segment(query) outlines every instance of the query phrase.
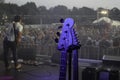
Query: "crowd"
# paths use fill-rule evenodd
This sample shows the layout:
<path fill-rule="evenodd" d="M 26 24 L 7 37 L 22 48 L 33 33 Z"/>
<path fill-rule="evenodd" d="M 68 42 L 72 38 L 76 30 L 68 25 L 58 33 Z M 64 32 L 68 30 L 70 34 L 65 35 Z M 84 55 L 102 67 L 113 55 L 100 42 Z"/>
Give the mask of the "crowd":
<path fill-rule="evenodd" d="M 36 47 L 38 49 L 38 53 L 43 54 L 41 55 L 47 54 L 45 55 L 49 55 L 51 56 L 52 54 L 57 52 L 57 45 L 54 40 L 56 37 L 56 32 L 59 31 L 58 26 L 52 25 L 38 25 L 36 26 L 38 27 L 33 27 L 37 25 L 25 25 L 24 25 L 22 40 L 22 42 L 20 46 L 23 48 L 24 46 L 24 48 L 29 47 Z M 85 27 L 87 26 L 77 26 L 76 28 L 75 26 L 79 40 L 82 46 L 80 55 L 81 57 L 84 54 L 85 56 L 85 53 L 91 55 L 90 54 L 90 53 L 93 54 L 90 51 L 82 51 L 84 49 L 82 49 L 84 46 L 85 50 L 89 50 L 90 49 L 85 47 L 87 46 L 87 47 L 91 46 L 93 47 L 97 47 L 101 48 L 98 50 L 100 50 L 99 53 L 101 53 L 103 55 L 104 53 L 100 51 L 104 51 L 100 49 L 104 48 L 103 49 L 113 48 L 114 47 L 113 45 L 114 41 L 112 41 L 116 38 L 120 38 L 119 33 L 120 35 L 120 27 L 115 27 L 108 29 L 109 28 L 105 29 L 106 28 L 102 29 L 102 25 L 101 28 L 97 28 L 93 26 Z M 1 26 L 0 29 L 0 45 L 2 45 L 2 42 L 4 34 L 4 26 Z M 116 44 L 120 44 L 120 39 L 118 39 L 118 43 Z M 120 47 L 120 45 L 116 46 L 119 47 Z M 83 53 L 81 52 L 85 52 Z M 118 53 L 120 53 L 119 51 Z M 97 54 L 96 52 L 95 54 Z"/>

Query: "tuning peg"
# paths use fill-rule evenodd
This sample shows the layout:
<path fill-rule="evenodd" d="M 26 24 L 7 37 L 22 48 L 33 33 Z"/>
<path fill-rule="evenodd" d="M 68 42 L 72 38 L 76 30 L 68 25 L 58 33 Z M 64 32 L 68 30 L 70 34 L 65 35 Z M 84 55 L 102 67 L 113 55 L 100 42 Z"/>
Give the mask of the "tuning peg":
<path fill-rule="evenodd" d="M 56 38 L 54 39 L 57 44 L 59 42 L 58 38 Z"/>
<path fill-rule="evenodd" d="M 62 17 L 60 20 L 61 23 L 64 23 L 64 19 Z"/>
<path fill-rule="evenodd" d="M 77 36 L 79 35 L 75 34 L 76 37 L 79 37 Z"/>
<path fill-rule="evenodd" d="M 81 47 L 80 41 L 79 43 L 78 41 L 78 46 Z"/>
<path fill-rule="evenodd" d="M 62 27 L 63 26 L 59 26 L 58 29 L 61 29 Z"/>
<path fill-rule="evenodd" d="M 73 27 L 73 31 L 76 32 L 76 31 Z"/>
<path fill-rule="evenodd" d="M 60 37 L 60 32 L 55 33 L 58 34 L 56 35 Z"/>

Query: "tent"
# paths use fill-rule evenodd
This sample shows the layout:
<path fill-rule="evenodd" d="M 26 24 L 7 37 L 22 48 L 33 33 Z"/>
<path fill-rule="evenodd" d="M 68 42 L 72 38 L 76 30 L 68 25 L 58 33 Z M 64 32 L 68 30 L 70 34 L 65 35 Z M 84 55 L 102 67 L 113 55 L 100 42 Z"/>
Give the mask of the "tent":
<path fill-rule="evenodd" d="M 110 24 L 112 26 L 117 26 L 115 27 L 120 26 L 120 21 L 113 20 L 107 17 L 101 17 L 101 18 L 93 21 L 93 24 L 97 24 L 101 23 L 105 24 L 104 23 Z"/>

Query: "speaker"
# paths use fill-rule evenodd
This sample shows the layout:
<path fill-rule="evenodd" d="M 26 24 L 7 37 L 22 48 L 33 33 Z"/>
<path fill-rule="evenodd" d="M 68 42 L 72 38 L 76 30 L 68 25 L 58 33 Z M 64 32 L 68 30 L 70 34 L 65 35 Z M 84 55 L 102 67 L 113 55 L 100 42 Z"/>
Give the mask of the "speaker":
<path fill-rule="evenodd" d="M 102 70 L 104 69 L 98 71 L 98 76 L 97 77 L 98 79 L 96 80 L 109 80 L 109 77 L 110 75 L 108 70 Z"/>
<path fill-rule="evenodd" d="M 117 70 L 111 70 L 110 73 L 109 80 L 119 80 L 119 71 Z"/>
<path fill-rule="evenodd" d="M 99 70 L 98 73 L 98 78 L 97 76 L 98 79 L 96 80 L 119 80 L 119 71 L 117 70 L 112 70 L 102 69 L 104 70 Z"/>
<path fill-rule="evenodd" d="M 82 80 L 96 80 L 97 72 L 96 68 L 94 68 L 86 67 L 82 72 Z"/>
<path fill-rule="evenodd" d="M 116 56 L 104 55 L 102 61 L 103 61 L 103 65 L 107 65 L 116 66 L 120 66 L 120 57 L 118 56 Z"/>

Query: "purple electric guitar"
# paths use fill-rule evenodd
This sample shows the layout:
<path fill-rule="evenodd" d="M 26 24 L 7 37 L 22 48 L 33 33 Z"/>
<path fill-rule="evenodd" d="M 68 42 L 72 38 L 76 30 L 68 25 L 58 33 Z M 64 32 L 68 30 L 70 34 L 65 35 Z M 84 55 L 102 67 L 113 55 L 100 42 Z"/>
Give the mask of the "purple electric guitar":
<path fill-rule="evenodd" d="M 60 37 L 58 43 L 58 50 L 61 51 L 61 58 L 60 67 L 60 71 L 59 80 L 66 80 L 67 65 L 67 61 L 68 60 L 69 60 L 68 63 L 69 63 L 68 68 L 69 66 L 68 70 L 69 74 L 68 75 L 68 79 L 70 80 L 72 79 L 71 76 L 71 67 L 72 57 L 72 53 L 73 51 L 73 80 L 78 80 L 78 52 L 77 50 L 79 47 L 78 43 L 79 44 L 76 36 L 75 31 L 73 28 L 74 24 L 74 20 L 71 18 L 66 18 L 63 24 L 62 29 L 62 34 L 61 32 Z M 69 58 L 67 59 L 67 54 L 68 52 L 69 54 Z"/>

